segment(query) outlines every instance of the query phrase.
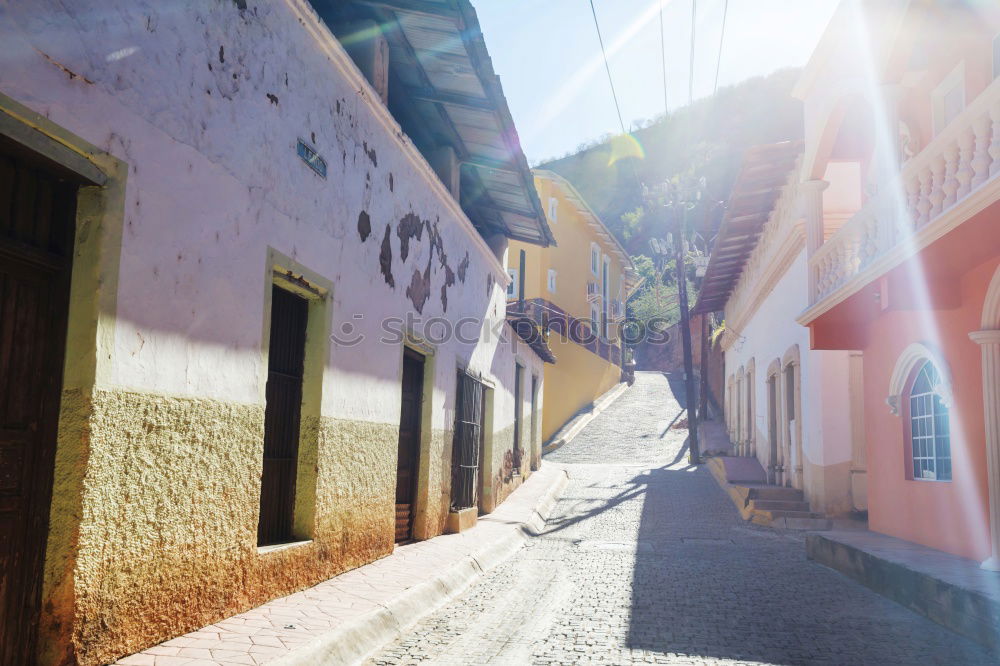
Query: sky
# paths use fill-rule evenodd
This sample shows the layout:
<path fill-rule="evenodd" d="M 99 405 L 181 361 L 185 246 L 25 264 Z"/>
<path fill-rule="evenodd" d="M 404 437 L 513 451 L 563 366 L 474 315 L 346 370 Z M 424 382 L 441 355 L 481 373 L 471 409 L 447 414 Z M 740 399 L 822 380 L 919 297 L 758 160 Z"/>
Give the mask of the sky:
<path fill-rule="evenodd" d="M 533 164 L 577 150 L 578 146 L 608 133 L 621 132 L 588 0 L 474 0 L 495 70 L 500 76 L 528 161 Z M 718 56 L 725 0 L 698 0 L 694 82 L 694 99 L 711 95 L 718 62 L 720 87 L 786 67 L 805 65 L 840 0 L 730 0 L 721 60 Z M 662 1 L 667 69 L 667 106 L 672 110 L 687 103 L 692 0 L 598 0 L 594 2 L 626 128 L 664 113 L 664 93 L 659 8 Z"/>

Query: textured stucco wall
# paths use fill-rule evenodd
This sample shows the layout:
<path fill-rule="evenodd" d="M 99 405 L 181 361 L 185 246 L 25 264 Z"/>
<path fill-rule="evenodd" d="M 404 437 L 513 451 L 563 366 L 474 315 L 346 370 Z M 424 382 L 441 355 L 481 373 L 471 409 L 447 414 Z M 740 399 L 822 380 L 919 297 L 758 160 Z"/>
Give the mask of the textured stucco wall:
<path fill-rule="evenodd" d="M 525 347 L 489 334 L 460 341 L 443 329 L 443 321 L 471 320 L 465 331 L 504 332 L 504 269 L 365 86 L 348 58 L 299 0 L 249 3 L 245 11 L 229 0 L 160 3 L 149 0 L 18 0 L 0 13 L 0 43 L 4 43 L 0 91 L 125 163 L 129 171 L 122 210 L 116 211 L 121 234 L 121 254 L 95 268 L 92 287 L 112 309 L 110 329 L 101 330 L 95 382 L 64 395 L 45 583 L 40 648 L 47 663 L 102 663 L 370 561 L 391 551 L 403 335 L 407 330 L 431 352 L 416 534 L 426 537 L 441 533 L 446 519 L 456 370 L 465 366 L 495 387 L 495 457 L 509 450 L 514 411 L 512 391 L 515 358 L 539 376 L 542 363 Z M 277 264 L 329 288 L 318 314 L 336 338 L 327 343 L 311 410 L 303 419 L 303 467 L 314 465 L 312 507 L 297 507 L 296 526 L 312 537 L 311 543 L 263 555 L 256 550 L 271 272 Z M 329 165 L 326 180 L 314 174 L 295 154 L 297 138 L 313 144 Z"/>

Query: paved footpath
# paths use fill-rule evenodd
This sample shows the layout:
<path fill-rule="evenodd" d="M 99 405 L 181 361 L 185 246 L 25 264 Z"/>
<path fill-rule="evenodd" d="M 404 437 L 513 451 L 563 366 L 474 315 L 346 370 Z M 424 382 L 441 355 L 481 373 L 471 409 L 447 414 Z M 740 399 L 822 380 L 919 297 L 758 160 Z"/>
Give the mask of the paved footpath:
<path fill-rule="evenodd" d="M 705 468 L 687 467 L 683 448 L 687 431 L 669 427 L 680 410 L 662 374 L 638 372 L 636 384 L 569 443 L 545 458 L 566 467 L 571 478 L 543 533 L 458 598 L 423 621 L 367 663 L 376 666 L 417 663 L 467 665 L 676 663 L 680 664 L 996 664 L 979 646 L 884 598 L 833 571 L 806 560 L 802 534 L 746 525 Z"/>

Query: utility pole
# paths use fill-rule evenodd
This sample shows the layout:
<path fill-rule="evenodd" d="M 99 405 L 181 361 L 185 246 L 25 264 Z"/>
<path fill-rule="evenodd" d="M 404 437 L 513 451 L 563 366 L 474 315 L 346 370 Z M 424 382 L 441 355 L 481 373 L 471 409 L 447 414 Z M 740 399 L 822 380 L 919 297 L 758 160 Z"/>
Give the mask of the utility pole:
<path fill-rule="evenodd" d="M 694 375 L 692 341 L 687 286 L 687 253 L 686 243 L 688 210 L 700 204 L 701 190 L 705 187 L 704 179 L 700 179 L 698 187 L 693 189 L 695 195 L 689 202 L 683 192 L 670 183 L 653 189 L 644 189 L 649 209 L 664 213 L 667 228 L 677 230 L 676 239 L 668 232 L 666 241 L 652 239 L 650 244 L 657 262 L 657 273 L 662 272 L 660 259 L 664 260 L 672 249 L 675 257 L 681 335 L 685 377 L 685 395 L 689 436 L 689 462 L 694 465 L 701 461 L 698 437 L 698 390 Z"/>
<path fill-rule="evenodd" d="M 693 369 L 693 357 L 687 287 L 686 243 L 688 206 L 685 202 L 675 201 L 671 208 L 679 216 L 678 225 L 678 238 L 675 249 L 680 313 L 680 322 L 685 375 L 686 401 L 688 416 L 689 448 L 689 464 L 696 464 L 701 461 L 698 438 L 697 391 Z"/>
<path fill-rule="evenodd" d="M 709 373 L 708 366 L 709 362 L 708 313 L 701 313 L 701 320 L 700 343 L 701 347 L 700 378 L 700 394 L 698 415 L 701 423 L 707 420 L 708 406 L 708 389 Z"/>

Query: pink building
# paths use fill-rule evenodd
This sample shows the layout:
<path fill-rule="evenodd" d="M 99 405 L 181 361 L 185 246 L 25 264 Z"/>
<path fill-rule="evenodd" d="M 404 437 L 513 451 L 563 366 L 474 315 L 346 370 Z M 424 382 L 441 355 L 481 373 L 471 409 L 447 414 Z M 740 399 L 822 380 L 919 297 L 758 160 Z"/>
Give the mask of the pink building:
<path fill-rule="evenodd" d="M 805 211 L 809 304 L 797 321 L 809 327 L 812 349 L 853 351 L 863 358 L 863 428 L 867 460 L 869 525 L 875 531 L 983 562 L 983 568 L 1000 569 L 1000 237 L 1000 6 L 995 3 L 894 2 L 847 2 L 839 9 L 794 92 L 805 107 L 806 145 L 800 178 L 817 193 Z"/>

